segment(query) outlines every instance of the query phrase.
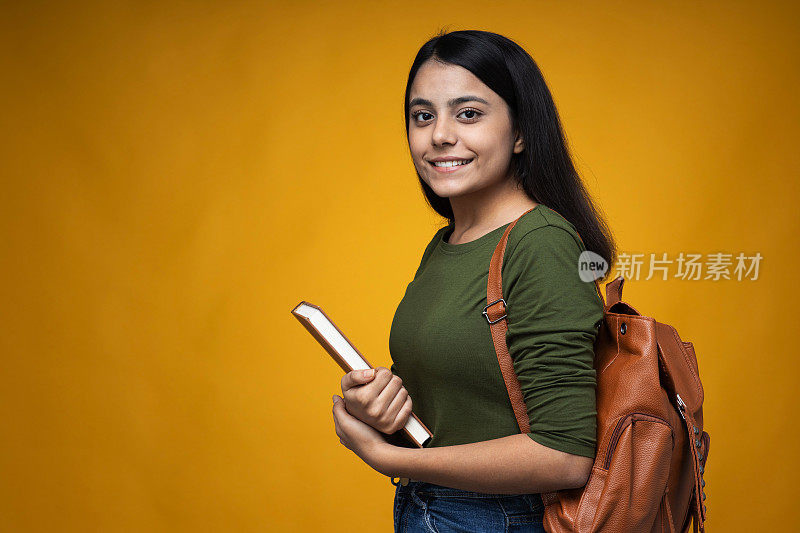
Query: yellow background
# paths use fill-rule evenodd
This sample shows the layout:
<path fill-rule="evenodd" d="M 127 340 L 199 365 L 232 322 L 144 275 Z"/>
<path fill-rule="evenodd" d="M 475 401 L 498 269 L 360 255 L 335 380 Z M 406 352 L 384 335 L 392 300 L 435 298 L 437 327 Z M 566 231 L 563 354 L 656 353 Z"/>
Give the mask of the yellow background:
<path fill-rule="evenodd" d="M 797 394 L 798 208 L 798 9 L 787 2 L 520 2 L 286 3 L 174 2 L 3 2 L 0 18 L 2 137 L 0 401 L 0 531 L 391 531 L 393 485 L 338 443 L 332 422 L 331 394 L 339 392 L 340 370 L 288 312 L 302 299 L 323 307 L 373 364 L 389 366 L 388 337 L 392 317 L 428 241 L 441 222 L 423 200 L 405 144 L 402 97 L 408 69 L 418 48 L 439 29 L 484 29 L 510 36 L 530 52 L 548 80 L 585 182 L 607 215 L 623 253 L 762 253 L 758 281 L 628 280 L 624 298 L 641 312 L 676 326 L 684 339 L 695 342 L 706 395 L 705 416 L 712 443 L 706 476 L 710 531 L 790 531 L 800 518 L 794 491 L 798 470 Z"/>

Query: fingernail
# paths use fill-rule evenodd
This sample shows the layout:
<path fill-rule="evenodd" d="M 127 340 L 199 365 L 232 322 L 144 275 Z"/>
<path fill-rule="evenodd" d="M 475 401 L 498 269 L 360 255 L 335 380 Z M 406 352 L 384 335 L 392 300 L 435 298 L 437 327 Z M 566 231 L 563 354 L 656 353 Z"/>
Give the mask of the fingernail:
<path fill-rule="evenodd" d="M 372 377 L 373 373 L 374 373 L 374 369 L 370 369 L 363 371 L 363 377 L 367 378 Z"/>
<path fill-rule="evenodd" d="M 335 404 L 336 402 L 336 395 L 333 395 L 332 398 L 333 403 Z"/>

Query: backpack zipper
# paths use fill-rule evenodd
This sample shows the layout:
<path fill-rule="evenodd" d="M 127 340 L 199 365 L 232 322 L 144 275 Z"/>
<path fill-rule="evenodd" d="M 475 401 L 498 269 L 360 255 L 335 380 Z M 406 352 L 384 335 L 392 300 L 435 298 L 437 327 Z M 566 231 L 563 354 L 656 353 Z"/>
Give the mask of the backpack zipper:
<path fill-rule="evenodd" d="M 612 437 L 607 450 L 604 465 L 604 469 L 608 470 L 618 440 L 622 432 L 629 424 L 624 424 L 628 420 L 638 414 L 641 418 L 639 419 L 646 420 L 657 421 L 663 423 L 672 429 L 672 428 L 668 421 L 662 418 L 657 416 L 639 412 L 633 412 L 635 413 L 630 413 L 618 421 L 612 434 Z"/>
<path fill-rule="evenodd" d="M 703 494 L 703 499 L 705 499 L 705 495 L 703 491 L 704 481 L 701 483 L 703 477 L 698 475 L 694 466 L 694 460 L 697 459 L 698 465 L 702 468 L 702 464 L 699 458 L 699 453 L 696 448 L 695 437 L 692 433 L 692 429 L 689 428 L 690 424 L 685 415 L 686 405 L 678 393 L 675 394 L 679 409 L 679 413 L 685 423 L 685 427 L 687 431 L 689 440 L 690 452 L 693 463 L 694 487 L 695 493 L 696 509 L 700 530 L 704 532 L 704 523 L 706 514 L 705 505 L 698 495 Z M 706 440 L 703 436 L 707 434 L 704 430 L 701 436 L 700 435 L 702 444 L 706 444 Z"/>
<path fill-rule="evenodd" d="M 686 406 L 682 399 L 678 393 L 676 393 L 676 397 L 679 408 L 679 413 L 682 419 L 686 420 L 685 414 L 684 414 L 686 407 Z"/>

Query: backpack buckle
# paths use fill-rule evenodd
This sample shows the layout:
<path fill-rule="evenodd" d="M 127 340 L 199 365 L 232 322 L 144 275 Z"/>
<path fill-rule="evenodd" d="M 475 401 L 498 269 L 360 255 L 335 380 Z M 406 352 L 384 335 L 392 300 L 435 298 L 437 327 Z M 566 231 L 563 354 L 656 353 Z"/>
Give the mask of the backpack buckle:
<path fill-rule="evenodd" d="M 502 302 L 505 310 L 507 308 L 507 304 L 503 298 L 501 298 L 484 307 L 482 313 L 487 320 L 488 324 L 493 324 L 507 317 L 507 313 L 493 321 L 488 317 L 487 309 L 491 306 L 500 302 Z"/>

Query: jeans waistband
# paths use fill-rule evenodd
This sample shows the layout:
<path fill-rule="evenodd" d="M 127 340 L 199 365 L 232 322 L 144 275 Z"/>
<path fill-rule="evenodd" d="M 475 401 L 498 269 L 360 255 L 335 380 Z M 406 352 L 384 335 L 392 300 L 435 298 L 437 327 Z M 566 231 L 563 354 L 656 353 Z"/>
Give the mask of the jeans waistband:
<path fill-rule="evenodd" d="M 440 498 L 452 497 L 467 498 L 505 498 L 517 496 L 527 496 L 541 501 L 540 494 L 531 494 L 485 493 L 463 490 L 405 478 L 400 478 L 400 481 L 396 484 L 392 478 L 392 483 L 397 487 L 397 491 L 401 493 L 429 495 L 436 496 Z"/>

